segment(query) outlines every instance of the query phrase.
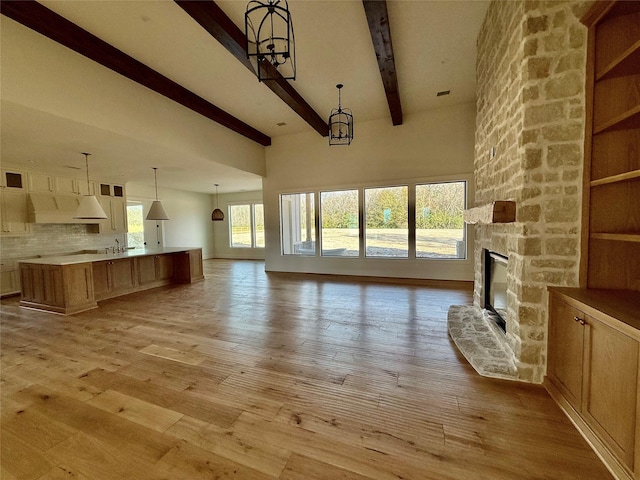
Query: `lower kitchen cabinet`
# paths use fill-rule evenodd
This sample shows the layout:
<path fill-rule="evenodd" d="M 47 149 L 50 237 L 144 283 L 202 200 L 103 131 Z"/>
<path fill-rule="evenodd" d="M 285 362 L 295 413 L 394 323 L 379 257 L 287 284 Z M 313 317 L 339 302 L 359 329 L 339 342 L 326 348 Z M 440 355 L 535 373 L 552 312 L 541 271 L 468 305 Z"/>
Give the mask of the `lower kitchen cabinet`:
<path fill-rule="evenodd" d="M 136 280 L 134 260 L 129 258 L 96 262 L 92 263 L 93 273 L 94 289 L 96 301 L 114 297 L 134 290 L 136 286 Z"/>
<path fill-rule="evenodd" d="M 157 284 L 159 285 L 171 283 L 174 275 L 174 254 L 160 254 L 158 255 L 150 255 L 136 258 L 138 275 L 138 285 L 144 285 Z"/>
<path fill-rule="evenodd" d="M 182 283 L 192 283 L 204 279 L 203 269 L 202 250 L 200 249 L 195 249 L 180 253 L 174 254 L 175 281 Z"/>
<path fill-rule="evenodd" d="M 25 264 L 20 263 L 20 277 L 22 296 L 20 305 L 64 314 L 70 314 L 90 309 L 97 306 L 94 294 L 93 278 L 91 264 L 87 263 L 64 265 Z"/>
<path fill-rule="evenodd" d="M 12 259 L 8 259 L 0 258 L 0 296 L 7 296 L 16 294 L 21 292 L 20 291 L 19 272 L 16 261 Z"/>
<path fill-rule="evenodd" d="M 599 454 L 616 477 L 625 480 L 640 479 L 640 423 L 639 419 L 640 385 L 639 371 L 640 351 L 640 333 L 638 321 L 640 294 L 598 290 L 552 289 L 550 293 L 549 310 L 547 389 Z"/>

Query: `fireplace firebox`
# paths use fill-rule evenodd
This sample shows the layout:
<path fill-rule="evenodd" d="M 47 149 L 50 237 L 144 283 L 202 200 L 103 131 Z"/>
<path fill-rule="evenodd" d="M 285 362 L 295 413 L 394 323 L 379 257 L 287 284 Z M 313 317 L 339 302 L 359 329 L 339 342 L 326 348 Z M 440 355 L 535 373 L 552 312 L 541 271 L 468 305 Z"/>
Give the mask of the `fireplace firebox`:
<path fill-rule="evenodd" d="M 495 252 L 485 249 L 484 252 L 484 263 L 485 267 L 484 278 L 484 307 L 488 312 L 489 316 L 498 326 L 504 332 L 506 332 L 507 304 L 507 272 L 508 258 Z"/>

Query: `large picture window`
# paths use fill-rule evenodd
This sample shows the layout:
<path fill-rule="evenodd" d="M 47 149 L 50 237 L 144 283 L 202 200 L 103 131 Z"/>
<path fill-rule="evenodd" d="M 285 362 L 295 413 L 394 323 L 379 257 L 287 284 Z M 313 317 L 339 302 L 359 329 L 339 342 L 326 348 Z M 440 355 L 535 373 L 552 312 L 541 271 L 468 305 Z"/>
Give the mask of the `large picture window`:
<path fill-rule="evenodd" d="M 365 241 L 367 257 L 408 257 L 408 186 L 398 186 L 396 187 L 368 188 L 364 190 L 365 198 Z"/>
<path fill-rule="evenodd" d="M 463 212 L 465 205 L 465 199 L 466 181 L 435 183 L 416 185 L 416 258 L 465 258 L 465 250 Z"/>
<path fill-rule="evenodd" d="M 338 257 L 416 259 L 467 259 L 467 241 L 463 213 L 466 207 L 467 180 L 451 180 L 435 182 L 411 183 L 407 185 L 364 187 L 340 190 L 286 194 L 281 194 L 280 199 L 282 254 L 321 257 Z M 318 212 L 314 202 L 318 202 Z"/>
<path fill-rule="evenodd" d="M 345 190 L 343 191 L 322 192 L 320 199 L 322 256 L 359 256 L 359 215 L 358 190 Z"/>
<path fill-rule="evenodd" d="M 316 251 L 316 236 L 315 219 L 314 196 L 313 192 L 307 193 L 285 194 L 280 196 L 281 202 L 281 226 L 282 254 L 287 255 L 315 255 Z"/>
<path fill-rule="evenodd" d="M 264 227 L 263 204 L 242 204 L 240 205 L 230 205 L 228 215 L 229 219 L 230 239 L 230 246 L 233 248 L 264 248 Z"/>

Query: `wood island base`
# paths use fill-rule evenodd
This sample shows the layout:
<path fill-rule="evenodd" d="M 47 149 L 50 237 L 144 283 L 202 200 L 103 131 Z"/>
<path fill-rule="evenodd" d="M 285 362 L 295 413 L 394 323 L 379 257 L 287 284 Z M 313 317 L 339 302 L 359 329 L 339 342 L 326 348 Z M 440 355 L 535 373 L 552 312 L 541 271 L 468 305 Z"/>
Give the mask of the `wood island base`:
<path fill-rule="evenodd" d="M 161 249 L 154 251 L 133 251 L 118 255 L 92 254 L 43 258 L 20 262 L 20 274 L 22 289 L 20 306 L 65 315 L 70 315 L 98 307 L 98 301 L 161 286 L 177 283 L 192 283 L 204 279 L 201 249 Z"/>

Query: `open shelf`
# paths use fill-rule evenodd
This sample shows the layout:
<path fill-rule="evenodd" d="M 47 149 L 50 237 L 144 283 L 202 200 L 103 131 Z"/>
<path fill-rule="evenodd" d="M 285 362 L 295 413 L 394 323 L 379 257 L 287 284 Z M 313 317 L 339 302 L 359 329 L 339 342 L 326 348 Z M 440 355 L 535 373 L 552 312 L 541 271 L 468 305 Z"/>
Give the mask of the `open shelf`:
<path fill-rule="evenodd" d="M 636 170 L 627 172 L 591 181 L 590 184 L 593 187 L 625 181 L 631 180 L 635 179 L 640 178 L 640 170 Z"/>
<path fill-rule="evenodd" d="M 640 39 L 618 57 L 610 63 L 604 67 L 601 71 L 596 74 L 596 81 L 621 76 L 632 75 L 640 73 Z"/>
<path fill-rule="evenodd" d="M 593 133 L 596 134 L 603 133 L 608 131 L 640 128 L 640 105 L 636 105 L 636 106 L 622 113 L 600 125 L 595 125 Z"/>
<path fill-rule="evenodd" d="M 606 240 L 626 242 L 635 242 L 640 243 L 640 233 L 615 233 L 597 232 L 589 234 L 592 239 Z"/>

